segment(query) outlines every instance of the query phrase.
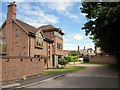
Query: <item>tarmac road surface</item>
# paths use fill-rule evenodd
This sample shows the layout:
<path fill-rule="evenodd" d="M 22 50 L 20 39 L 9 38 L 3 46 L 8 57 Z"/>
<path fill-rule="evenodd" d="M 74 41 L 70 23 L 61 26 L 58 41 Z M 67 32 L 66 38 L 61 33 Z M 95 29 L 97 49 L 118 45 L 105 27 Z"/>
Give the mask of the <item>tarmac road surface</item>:
<path fill-rule="evenodd" d="M 118 88 L 118 72 L 115 70 L 111 68 L 105 66 L 94 64 L 80 64 L 80 66 L 84 66 L 88 67 L 84 69 L 73 73 L 71 73 L 65 76 L 50 80 L 46 81 L 45 82 L 34 85 L 33 85 L 25 88 Z"/>

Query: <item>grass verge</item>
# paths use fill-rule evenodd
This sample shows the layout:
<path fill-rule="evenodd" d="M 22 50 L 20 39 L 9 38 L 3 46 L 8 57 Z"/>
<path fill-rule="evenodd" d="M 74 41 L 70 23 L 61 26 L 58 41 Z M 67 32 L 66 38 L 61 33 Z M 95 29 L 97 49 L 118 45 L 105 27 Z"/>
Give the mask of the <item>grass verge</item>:
<path fill-rule="evenodd" d="M 120 71 L 120 68 L 118 64 L 107 64 L 105 65 L 104 66 L 104 67 L 108 67 L 116 69 L 118 71 Z"/>
<path fill-rule="evenodd" d="M 74 67 L 65 68 L 53 69 L 45 70 L 45 74 L 48 74 L 60 72 L 70 72 L 74 71 L 81 70 L 87 67 L 77 66 L 72 66 Z"/>
<path fill-rule="evenodd" d="M 79 64 L 100 64 L 102 63 L 90 62 L 83 62 L 81 63 Z"/>

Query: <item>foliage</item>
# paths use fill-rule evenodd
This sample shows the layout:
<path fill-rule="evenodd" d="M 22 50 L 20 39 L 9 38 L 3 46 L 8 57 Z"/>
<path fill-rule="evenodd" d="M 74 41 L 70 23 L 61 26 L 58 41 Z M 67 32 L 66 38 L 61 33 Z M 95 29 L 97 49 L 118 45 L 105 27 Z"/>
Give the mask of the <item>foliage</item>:
<path fill-rule="evenodd" d="M 61 66 L 64 65 L 64 66 L 68 63 L 66 59 L 62 58 L 60 58 L 58 62 Z"/>
<path fill-rule="evenodd" d="M 78 61 L 78 57 L 77 56 L 73 56 L 67 55 L 69 56 L 64 56 L 65 59 L 69 62 L 73 62 Z"/>
<path fill-rule="evenodd" d="M 69 62 L 73 62 L 77 61 L 80 54 L 80 53 L 76 51 L 71 51 L 73 52 L 70 52 L 68 56 L 64 56 L 65 59 Z"/>
<path fill-rule="evenodd" d="M 73 56 L 64 56 L 65 59 L 69 62 L 73 62 L 74 61 Z"/>
<path fill-rule="evenodd" d="M 72 51 L 68 54 L 71 56 L 78 56 L 80 53 L 76 51 Z"/>
<path fill-rule="evenodd" d="M 117 56 L 119 59 L 120 55 L 120 44 L 118 40 L 120 37 L 119 38 L 120 32 L 119 28 L 120 18 L 120 2 L 101 2 L 103 3 L 99 2 L 100 3 L 96 2 L 84 2 L 82 3 L 81 12 L 86 14 L 86 18 L 88 19 L 88 22 L 83 25 L 85 26 L 81 29 L 85 29 L 86 33 L 86 35 L 90 35 L 92 37 L 90 37 L 93 41 L 95 44 L 95 46 L 99 47 L 106 53 L 112 54 Z"/>

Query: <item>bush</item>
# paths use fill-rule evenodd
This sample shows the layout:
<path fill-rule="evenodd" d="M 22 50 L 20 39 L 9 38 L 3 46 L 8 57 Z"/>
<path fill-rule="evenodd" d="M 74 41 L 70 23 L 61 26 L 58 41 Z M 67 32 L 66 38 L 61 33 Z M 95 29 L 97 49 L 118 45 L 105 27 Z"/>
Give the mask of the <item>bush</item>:
<path fill-rule="evenodd" d="M 88 55 L 84 55 L 83 58 L 84 63 L 85 62 L 89 62 L 89 56 Z"/>
<path fill-rule="evenodd" d="M 87 59 L 83 59 L 84 62 L 89 62 L 89 59 L 85 58 Z"/>
<path fill-rule="evenodd" d="M 66 59 L 62 58 L 60 58 L 58 62 L 58 64 L 62 65 L 60 66 L 64 65 L 64 66 L 68 63 Z"/>

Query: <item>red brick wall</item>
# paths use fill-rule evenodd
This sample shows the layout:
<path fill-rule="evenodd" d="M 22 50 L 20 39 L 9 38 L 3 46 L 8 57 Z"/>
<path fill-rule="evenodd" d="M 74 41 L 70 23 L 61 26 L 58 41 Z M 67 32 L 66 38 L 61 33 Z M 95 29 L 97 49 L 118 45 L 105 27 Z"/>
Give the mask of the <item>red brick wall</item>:
<path fill-rule="evenodd" d="M 14 23 L 13 24 L 13 31 L 12 35 L 13 35 L 12 39 L 12 43 L 13 47 L 12 45 L 12 51 L 11 56 L 29 56 L 29 37 L 25 31 L 24 31 L 18 26 Z M 18 44 L 16 48 L 16 45 L 16 30 L 18 30 Z M 8 33 L 7 32 L 7 34 L 8 34 Z M 18 51 L 19 51 L 19 52 L 18 53 Z"/>
<path fill-rule="evenodd" d="M 30 53 L 31 55 L 29 56 L 34 57 L 34 55 L 41 55 L 46 56 L 47 51 L 46 48 L 47 50 L 46 44 L 49 43 L 44 41 L 43 44 L 43 48 L 39 49 L 40 48 L 35 48 L 35 38 L 31 37 L 30 39 L 31 39 L 30 43 L 31 41 L 30 46 Z"/>
<path fill-rule="evenodd" d="M 32 76 L 33 75 L 42 74 L 44 71 L 44 60 L 41 58 L 39 62 L 39 58 L 26 58 L 22 58 L 22 62 L 21 59 L 17 58 L 12 58 L 8 60 L 7 58 L 5 59 L 6 58 L 2 58 L 1 62 L 2 64 L 2 81 L 6 81 L 11 80 L 20 79 L 24 77 Z M 32 61 L 30 60 L 32 59 Z"/>
<path fill-rule="evenodd" d="M 51 32 L 44 32 L 44 35 L 48 37 L 49 38 L 51 38 Z"/>
<path fill-rule="evenodd" d="M 54 46 L 55 52 L 55 54 L 62 55 L 64 54 L 63 50 L 63 39 L 56 37 L 54 39 L 54 44 L 55 48 Z M 57 43 L 58 43 L 62 44 L 62 49 L 59 50 L 57 47 Z"/>
<path fill-rule="evenodd" d="M 49 63 L 49 67 L 53 67 L 52 64 L 53 63 L 52 60 L 52 43 L 49 44 L 50 48 L 51 49 L 47 49 L 50 50 L 50 58 Z"/>
<path fill-rule="evenodd" d="M 117 59 L 113 56 L 95 56 L 93 57 L 89 57 L 89 62 L 104 63 L 109 64 L 116 64 L 117 63 Z"/>

